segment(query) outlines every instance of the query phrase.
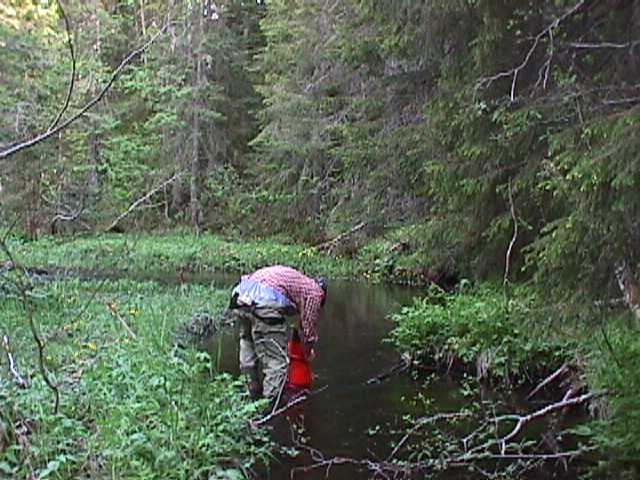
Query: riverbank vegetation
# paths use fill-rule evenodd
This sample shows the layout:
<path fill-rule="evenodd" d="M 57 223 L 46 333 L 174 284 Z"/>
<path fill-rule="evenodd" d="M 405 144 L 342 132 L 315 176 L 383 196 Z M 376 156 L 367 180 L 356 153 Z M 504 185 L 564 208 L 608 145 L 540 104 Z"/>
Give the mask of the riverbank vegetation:
<path fill-rule="evenodd" d="M 528 408 L 528 418 L 504 411 L 482 408 L 472 411 L 465 409 L 453 416 L 461 423 L 475 417 L 477 422 L 467 425 L 467 432 L 439 426 L 446 418 L 426 414 L 410 424 L 412 429 L 425 429 L 422 447 L 414 447 L 412 458 L 426 459 L 420 452 L 448 450 L 445 459 L 435 456 L 428 461 L 446 468 L 452 465 L 476 465 L 484 459 L 505 460 L 511 455 L 521 463 L 514 462 L 512 474 L 528 470 L 533 464 L 577 457 L 593 450 L 600 451 L 600 463 L 592 463 L 590 472 L 598 476 L 614 475 L 633 479 L 638 470 L 637 436 L 640 428 L 635 406 L 640 378 L 636 356 L 640 342 L 628 333 L 636 327 L 630 313 L 624 310 L 612 311 L 610 305 L 594 304 L 589 315 L 569 315 L 561 322 L 558 317 L 564 312 L 530 287 L 517 287 L 507 297 L 504 289 L 495 285 L 484 284 L 453 295 L 437 287 L 393 316 L 396 326 L 390 339 L 417 369 L 438 366 L 437 371 L 475 380 L 480 384 L 506 389 L 528 388 L 527 401 L 543 393 L 548 399 L 548 404 L 539 410 Z M 506 445 L 520 435 L 507 436 L 509 427 L 521 435 L 521 426 L 531 421 L 576 405 L 583 405 L 590 401 L 591 420 L 576 428 L 570 425 L 559 429 L 549 428 L 548 434 L 557 442 L 553 448 L 530 439 Z M 560 444 L 567 436 L 580 447 L 563 454 Z"/>
<path fill-rule="evenodd" d="M 483 1 L 243 0 L 70 2 L 9 0 L 0 4 L 0 226 L 10 233 L 6 244 L 28 270 L 53 266 L 98 269 L 172 270 L 181 282 L 189 273 L 214 269 L 238 272 L 266 263 L 289 263 L 316 273 L 418 284 L 434 282 L 450 292 L 461 279 L 475 287 L 458 297 L 421 300 L 396 317 L 395 343 L 418 359 L 485 366 L 487 376 L 513 379 L 570 362 L 584 373 L 584 388 L 607 393 L 597 401 L 604 420 L 589 429 L 608 461 L 632 475 L 638 471 L 638 351 L 640 219 L 640 85 L 640 5 L 632 0 Z M 3 275 L 20 271 L 3 259 Z"/>
<path fill-rule="evenodd" d="M 243 382 L 218 371 L 216 351 L 176 348 L 176 333 L 197 313 L 219 314 L 227 300 L 227 292 L 204 285 L 163 286 L 155 282 L 119 281 L 82 281 L 72 279 L 31 283 L 26 306 L 19 291 L 10 292 L 11 283 L 3 281 L 3 332 L 7 337 L 15 364 L 14 369 L 28 384 L 19 384 L 9 370 L 0 383 L 2 433 L 0 471 L 8 478 L 226 478 L 249 478 L 256 464 L 265 462 L 273 447 L 264 431 L 250 429 L 248 419 L 259 416 L 261 405 L 248 401 Z M 32 320 L 45 347 L 40 368 L 39 353 L 26 322 Z M 37 372 L 44 367 L 50 386 Z"/>

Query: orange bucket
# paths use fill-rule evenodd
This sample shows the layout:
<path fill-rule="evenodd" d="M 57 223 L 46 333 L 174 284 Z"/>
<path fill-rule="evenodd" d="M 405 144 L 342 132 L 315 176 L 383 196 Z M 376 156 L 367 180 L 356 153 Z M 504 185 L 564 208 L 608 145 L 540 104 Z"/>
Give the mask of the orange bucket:
<path fill-rule="evenodd" d="M 300 389 L 307 389 L 311 387 L 312 381 L 312 374 L 309 362 L 306 360 L 304 353 L 304 349 L 296 329 L 288 345 L 289 365 L 288 378 L 289 386 Z"/>

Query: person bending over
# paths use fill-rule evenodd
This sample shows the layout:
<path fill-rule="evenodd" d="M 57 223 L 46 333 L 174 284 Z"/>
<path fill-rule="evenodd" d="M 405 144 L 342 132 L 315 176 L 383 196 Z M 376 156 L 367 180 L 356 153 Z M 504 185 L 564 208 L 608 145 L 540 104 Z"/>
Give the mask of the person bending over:
<path fill-rule="evenodd" d="M 252 398 L 265 397 L 275 399 L 283 387 L 287 377 L 288 358 L 287 349 L 287 323 L 285 317 L 299 314 L 305 357 L 310 361 L 315 357 L 314 346 L 318 338 L 317 331 L 317 324 L 326 300 L 327 284 L 324 279 L 313 279 L 288 266 L 276 265 L 260 269 L 250 274 L 242 276 L 240 282 L 233 288 L 230 308 L 235 312 L 241 323 L 239 362 L 241 374 L 247 377 L 249 384 L 249 391 Z"/>

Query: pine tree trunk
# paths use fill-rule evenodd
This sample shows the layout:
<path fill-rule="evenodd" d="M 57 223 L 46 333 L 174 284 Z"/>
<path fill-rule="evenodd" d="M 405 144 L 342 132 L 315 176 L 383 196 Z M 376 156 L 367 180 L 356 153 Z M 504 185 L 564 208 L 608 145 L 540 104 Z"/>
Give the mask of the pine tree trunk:
<path fill-rule="evenodd" d="M 202 169 L 199 156 L 200 146 L 200 92 L 202 81 L 202 41 L 203 19 L 200 10 L 194 5 L 194 19 L 192 39 L 192 45 L 194 64 L 193 89 L 192 143 L 191 162 L 191 179 L 190 198 L 191 221 L 193 226 L 198 234 L 202 231 L 202 223 L 201 186 Z"/>

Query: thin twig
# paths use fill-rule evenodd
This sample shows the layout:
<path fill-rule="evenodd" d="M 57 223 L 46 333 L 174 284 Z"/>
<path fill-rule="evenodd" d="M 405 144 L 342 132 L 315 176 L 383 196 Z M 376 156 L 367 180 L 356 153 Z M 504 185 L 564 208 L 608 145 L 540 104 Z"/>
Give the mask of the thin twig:
<path fill-rule="evenodd" d="M 416 423 L 400 440 L 386 459 L 387 462 L 391 461 L 398 452 L 412 435 L 421 428 L 426 425 L 434 423 L 441 420 L 447 420 L 468 417 L 469 413 L 459 412 L 451 412 L 449 413 L 441 413 L 426 417 L 419 418 Z"/>
<path fill-rule="evenodd" d="M 107 303 L 107 306 L 113 315 L 119 320 L 126 330 L 131 338 L 135 339 L 136 337 L 135 333 L 133 332 L 125 320 L 119 312 L 117 307 L 118 306 L 113 303 Z"/>
<path fill-rule="evenodd" d="M 49 132 L 58 125 L 60 120 L 68 108 L 72 94 L 74 89 L 76 73 L 76 61 L 70 25 L 69 21 L 62 4 L 60 0 L 58 0 L 57 5 L 64 22 L 67 35 L 67 42 L 70 54 L 72 65 L 68 89 L 64 104 L 54 120 L 47 130 Z"/>
<path fill-rule="evenodd" d="M 75 114 L 55 127 L 50 129 L 30 139 L 19 142 L 13 145 L 0 153 L 0 160 L 3 160 L 23 150 L 34 146 L 68 127 L 71 124 L 86 113 L 93 107 L 100 102 L 118 78 L 126 66 L 150 47 L 161 34 L 163 34 L 172 22 L 167 22 L 160 30 L 141 46 L 133 51 L 123 59 L 114 72 L 108 82 L 102 89 L 96 97 L 91 100 Z"/>

